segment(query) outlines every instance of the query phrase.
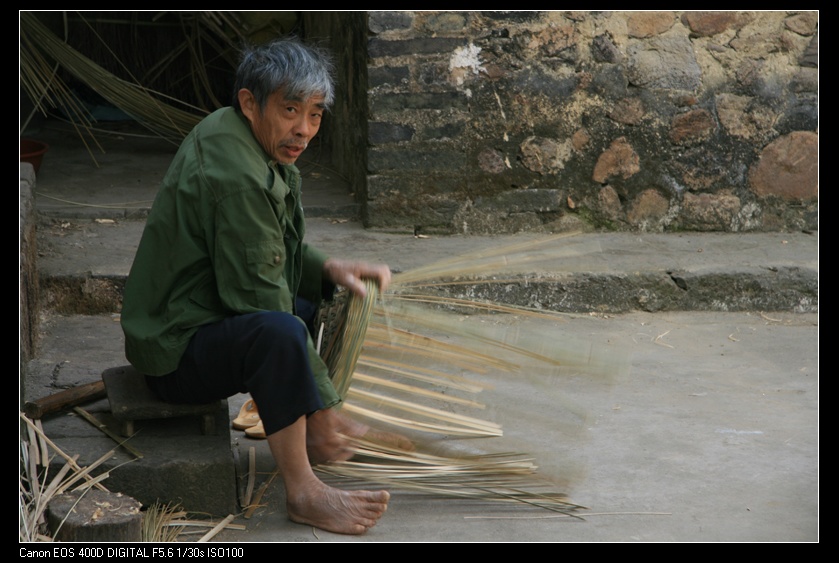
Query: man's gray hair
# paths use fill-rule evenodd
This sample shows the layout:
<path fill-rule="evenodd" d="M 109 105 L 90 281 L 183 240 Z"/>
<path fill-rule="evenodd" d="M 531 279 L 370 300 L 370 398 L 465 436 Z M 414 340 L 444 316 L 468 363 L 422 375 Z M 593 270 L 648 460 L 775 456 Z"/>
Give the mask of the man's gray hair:
<path fill-rule="evenodd" d="M 286 99 L 303 101 L 315 96 L 323 96 L 325 108 L 330 107 L 334 100 L 334 77 L 335 67 L 331 57 L 326 51 L 320 48 L 304 44 L 295 38 L 274 40 L 267 44 L 247 47 L 243 50 L 237 71 L 233 99 L 233 106 L 241 110 L 237 93 L 243 88 L 250 90 L 258 103 L 261 110 L 265 108 L 268 98 L 274 91 L 281 89 Z"/>

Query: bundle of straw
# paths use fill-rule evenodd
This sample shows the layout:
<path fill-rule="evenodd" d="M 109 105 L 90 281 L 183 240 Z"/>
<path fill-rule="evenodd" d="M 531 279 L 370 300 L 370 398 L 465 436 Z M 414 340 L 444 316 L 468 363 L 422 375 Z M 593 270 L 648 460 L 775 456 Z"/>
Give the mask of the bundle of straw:
<path fill-rule="evenodd" d="M 326 346 L 322 348 L 322 356 L 328 367 L 334 385 L 340 397 L 346 397 L 358 359 L 360 355 L 374 305 L 378 296 L 378 286 L 374 283 L 366 280 L 366 295 L 362 298 L 348 298 L 346 291 L 342 292 L 330 304 L 319 311 L 320 323 L 326 333 Z"/>

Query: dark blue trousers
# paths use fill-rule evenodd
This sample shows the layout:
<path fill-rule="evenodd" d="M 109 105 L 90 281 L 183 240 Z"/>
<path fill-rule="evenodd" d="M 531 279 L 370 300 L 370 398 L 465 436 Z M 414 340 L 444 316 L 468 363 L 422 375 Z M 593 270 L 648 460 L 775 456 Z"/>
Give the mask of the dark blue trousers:
<path fill-rule="evenodd" d="M 224 399 L 238 393 L 250 393 L 256 404 L 267 434 L 271 434 L 292 424 L 301 416 L 310 414 L 323 408 L 309 362 L 307 340 L 311 329 L 294 314 L 278 312 L 262 312 L 235 316 L 201 327 L 191 340 L 176 371 L 164 376 L 146 376 L 149 385 L 165 402 L 199 404 Z M 307 315 L 314 312 L 314 307 L 303 307 L 298 303 L 298 312 Z"/>

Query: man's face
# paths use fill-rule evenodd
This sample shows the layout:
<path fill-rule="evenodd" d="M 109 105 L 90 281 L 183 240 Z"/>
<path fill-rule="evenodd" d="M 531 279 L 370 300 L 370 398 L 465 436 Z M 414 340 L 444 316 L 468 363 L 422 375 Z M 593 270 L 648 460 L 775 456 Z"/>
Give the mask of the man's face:
<path fill-rule="evenodd" d="M 268 155 L 282 164 L 293 164 L 304 150 L 319 129 L 324 111 L 324 97 L 315 96 L 306 100 L 287 100 L 282 91 L 276 91 L 269 96 L 265 108 L 261 109 L 250 91 L 244 89 L 239 92 L 241 109 L 250 123 L 253 134 Z"/>

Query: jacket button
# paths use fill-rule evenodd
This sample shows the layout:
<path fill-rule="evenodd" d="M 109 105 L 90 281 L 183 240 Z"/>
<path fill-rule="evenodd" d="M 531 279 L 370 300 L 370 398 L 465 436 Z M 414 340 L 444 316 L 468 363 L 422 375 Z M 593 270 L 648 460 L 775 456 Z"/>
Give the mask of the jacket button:
<path fill-rule="evenodd" d="M 274 263 L 276 264 L 280 264 L 281 260 L 281 257 L 278 255 L 277 254 L 274 258 Z"/>

